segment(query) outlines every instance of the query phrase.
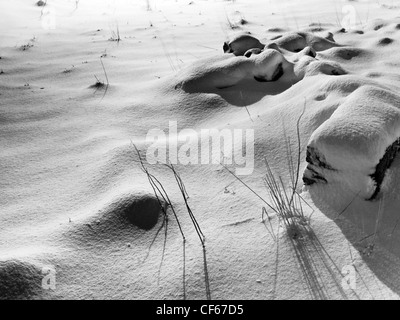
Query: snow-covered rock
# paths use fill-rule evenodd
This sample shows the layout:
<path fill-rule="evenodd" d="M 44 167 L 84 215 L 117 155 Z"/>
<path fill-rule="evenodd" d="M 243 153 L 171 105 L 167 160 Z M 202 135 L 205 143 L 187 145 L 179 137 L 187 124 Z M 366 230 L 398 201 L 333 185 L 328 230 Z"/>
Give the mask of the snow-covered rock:
<path fill-rule="evenodd" d="M 311 136 L 307 148 L 307 159 L 308 165 L 304 173 L 303 180 L 308 185 L 320 182 L 342 181 L 354 192 L 368 199 L 374 198 L 378 193 L 385 174 L 386 169 L 390 166 L 398 150 L 400 131 L 400 96 L 383 89 L 366 85 L 359 88 L 349 95 L 343 104 L 339 106 L 329 119 L 322 124 Z"/>

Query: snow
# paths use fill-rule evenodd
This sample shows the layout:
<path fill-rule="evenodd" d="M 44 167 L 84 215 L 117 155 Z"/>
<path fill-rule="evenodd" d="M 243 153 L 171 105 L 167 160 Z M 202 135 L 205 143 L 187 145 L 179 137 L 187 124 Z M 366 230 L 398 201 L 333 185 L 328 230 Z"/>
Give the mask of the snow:
<path fill-rule="evenodd" d="M 348 184 L 351 190 L 367 198 L 375 190 L 370 176 L 375 172 L 376 166 L 383 157 L 387 148 L 400 137 L 400 96 L 388 91 L 365 85 L 353 91 L 333 113 L 330 118 L 326 121 L 312 134 L 308 146 L 317 150 L 325 159 L 327 164 L 337 171 L 331 173 L 334 179 L 341 180 Z"/>
<path fill-rule="evenodd" d="M 392 1 L 354 1 L 348 2 L 307 0 L 301 2 L 284 0 L 214 1 L 159 0 L 139 1 L 50 0 L 41 8 L 32 0 L 1 1 L 0 80 L 0 283 L 11 285 L 15 274 L 20 275 L 17 291 L 0 290 L 1 298 L 57 299 L 183 299 L 185 293 L 187 299 L 205 299 L 207 295 L 202 246 L 172 172 L 162 164 L 146 164 L 150 173 L 159 179 L 168 193 L 186 238 L 186 253 L 178 224 L 169 207 L 167 229 L 161 215 L 151 221 L 149 230 L 125 218 L 141 194 L 152 201 L 149 211 L 156 217 L 152 188 L 138 161 L 132 142 L 146 155 L 146 136 L 151 129 L 166 132 L 171 121 L 177 122 L 177 131 L 199 137 L 206 130 L 254 132 L 254 167 L 242 180 L 262 197 L 270 201 L 262 179 L 266 173 L 264 157 L 285 183 L 289 180 L 288 159 L 285 137 L 289 138 L 294 154 L 297 149 L 297 121 L 304 110 L 298 129 L 301 146 L 300 178 L 306 167 L 306 146 L 316 146 L 335 170 L 323 170 L 328 182 L 297 189 L 310 206 L 304 205 L 312 233 L 296 246 L 275 214 L 270 221 L 278 237 L 272 237 L 261 219 L 263 202 L 219 164 L 175 165 L 189 193 L 188 202 L 205 236 L 210 293 L 212 299 L 398 299 L 400 293 L 399 260 L 400 254 L 398 221 L 400 160 L 396 157 L 385 175 L 377 201 L 365 201 L 374 185 L 369 176 L 389 145 L 398 137 L 398 114 L 400 82 L 398 55 L 400 39 L 398 8 L 388 8 Z M 222 45 L 241 32 L 249 32 L 268 48 L 264 52 L 246 57 L 225 53 Z M 43 267 L 55 267 L 57 288 L 48 290 L 40 287 Z M 341 283 L 348 266 L 357 266 L 357 289 L 344 291 Z M 283 75 L 275 81 L 259 82 L 253 78 L 263 76 L 269 81 L 279 63 L 283 63 Z M 351 13 L 356 13 L 355 25 L 343 33 L 342 24 L 352 24 Z M 274 44 L 287 43 L 287 49 L 304 50 L 295 53 Z M 184 261 L 186 276 L 185 288 L 182 282 Z M 367 237 L 377 230 L 376 237 Z M 361 186 L 363 194 L 356 195 Z"/>

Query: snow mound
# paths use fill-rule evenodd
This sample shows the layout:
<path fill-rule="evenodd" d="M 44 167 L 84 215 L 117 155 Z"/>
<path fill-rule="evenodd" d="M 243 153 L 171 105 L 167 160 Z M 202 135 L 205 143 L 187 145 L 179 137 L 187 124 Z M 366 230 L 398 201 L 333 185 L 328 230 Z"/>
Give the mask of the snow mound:
<path fill-rule="evenodd" d="M 292 52 L 299 52 L 307 47 L 311 47 L 317 51 L 323 51 L 331 48 L 341 46 L 333 41 L 333 36 L 330 32 L 326 37 L 326 38 L 318 36 L 312 33 L 306 32 L 290 32 L 278 38 L 274 41 L 279 47 Z"/>
<path fill-rule="evenodd" d="M 42 291 L 41 285 L 43 276 L 41 273 L 41 269 L 34 265 L 29 263 L 18 260 L 8 260 L 4 261 L 0 261 L 0 299 L 4 300 L 27 299 L 31 299 Z"/>
<path fill-rule="evenodd" d="M 360 48 L 352 47 L 334 47 L 327 50 L 323 53 L 324 57 L 332 59 L 336 59 L 338 58 L 342 60 L 350 60 L 356 57 L 362 57 L 366 55 L 367 53 L 366 51 Z"/>
<path fill-rule="evenodd" d="M 306 160 L 308 164 L 304 174 L 303 180 L 306 185 L 322 182 L 326 183 L 334 181 L 347 186 L 353 192 L 367 199 L 373 199 L 378 195 L 387 170 L 390 166 L 397 152 L 400 129 L 399 97 L 389 83 L 380 83 L 373 79 L 360 75 L 360 69 L 353 67 L 377 58 L 376 49 L 390 45 L 395 42 L 394 36 L 388 37 L 379 30 L 393 29 L 390 23 L 382 23 L 378 21 L 371 25 L 367 31 L 368 40 L 350 43 L 337 43 L 331 31 L 324 37 L 307 32 L 288 32 L 276 37 L 260 49 L 260 42 L 255 37 L 248 35 L 240 35 L 224 45 L 236 45 L 234 54 L 227 53 L 200 60 L 178 73 L 175 80 L 175 89 L 190 93 L 216 93 L 230 103 L 237 105 L 250 105 L 239 101 L 239 95 L 234 96 L 233 92 L 239 92 L 241 96 L 254 96 L 256 92 L 260 92 L 259 99 L 247 99 L 247 102 L 257 102 L 269 95 L 279 95 L 286 91 L 292 91 L 292 96 L 302 94 L 303 90 L 296 91 L 296 86 L 304 87 L 305 78 L 313 77 L 320 85 L 315 87 L 317 92 L 310 91 L 317 101 L 329 100 L 330 107 L 314 113 L 314 121 L 318 126 L 309 139 Z M 375 41 L 370 41 L 369 33 L 373 33 Z M 388 53 L 384 63 L 388 64 L 390 55 Z M 331 103 L 334 98 L 338 99 L 336 105 Z M 365 33 L 357 33 L 356 37 L 362 37 Z M 343 30 L 342 34 L 351 34 Z"/>
<path fill-rule="evenodd" d="M 329 119 L 322 124 L 312 135 L 307 146 L 307 159 L 308 165 L 304 174 L 303 181 L 307 184 L 313 184 L 317 182 L 327 182 L 337 180 L 343 182 L 354 192 L 367 199 L 373 199 L 378 193 L 386 170 L 393 160 L 396 152 L 400 135 L 400 96 L 389 91 L 369 85 L 365 85 L 353 91 L 336 110 Z"/>
<path fill-rule="evenodd" d="M 259 49 L 263 49 L 265 45 L 261 43 L 258 39 L 246 33 L 241 33 L 237 35 L 234 38 L 229 41 L 224 42 L 223 47 L 224 52 L 227 53 L 232 53 L 236 56 L 240 56 L 244 55 L 247 50 L 256 48 Z"/>
<path fill-rule="evenodd" d="M 83 241 L 89 243 L 93 240 L 94 242 L 101 241 L 106 241 L 110 239 L 117 240 L 124 240 L 141 235 L 154 228 L 158 222 L 162 209 L 158 200 L 154 195 L 143 192 L 137 192 L 133 193 L 125 193 L 113 199 L 104 205 L 94 214 L 80 221 L 78 225 L 72 224 L 70 229 L 66 237 L 75 239 L 79 242 Z M 164 205 L 161 199 L 161 205 Z"/>
<path fill-rule="evenodd" d="M 280 93 L 306 76 L 312 76 L 317 74 L 336 75 L 342 75 L 347 73 L 336 61 L 322 61 L 317 56 L 317 52 L 340 46 L 334 42 L 332 33 L 327 34 L 328 39 L 305 32 L 291 32 L 269 43 L 264 47 L 258 39 L 247 34 L 239 34 L 230 41 L 223 44 L 225 53 L 201 59 L 188 66 L 174 75 L 173 81 L 175 90 L 180 89 L 188 93 L 202 92 L 207 93 L 219 93 L 223 95 L 223 90 L 233 88 L 238 91 L 245 93 L 251 91 L 263 91 L 265 95 Z M 256 82 L 268 82 L 261 86 Z M 281 89 L 277 91 L 277 86 Z"/>
<path fill-rule="evenodd" d="M 278 80 L 285 72 L 289 72 L 291 65 L 279 51 L 272 49 L 267 49 L 258 54 L 253 54 L 249 57 L 235 56 L 231 54 L 227 55 L 222 55 L 208 59 L 202 60 L 182 71 L 178 76 L 181 80 L 177 86 L 188 92 L 200 92 L 209 90 L 210 88 L 217 89 L 222 89 L 231 87 L 243 80 L 248 80 L 254 82 L 270 82 Z"/>

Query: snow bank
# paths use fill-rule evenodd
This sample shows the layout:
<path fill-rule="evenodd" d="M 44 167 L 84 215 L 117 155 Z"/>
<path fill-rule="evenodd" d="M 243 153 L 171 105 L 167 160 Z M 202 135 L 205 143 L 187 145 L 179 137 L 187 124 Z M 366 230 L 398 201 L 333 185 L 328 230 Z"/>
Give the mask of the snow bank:
<path fill-rule="evenodd" d="M 280 80 L 294 83 L 301 80 L 306 74 L 313 75 L 321 73 L 331 75 L 339 75 L 347 73 L 338 64 L 319 61 L 316 57 L 316 52 L 338 46 L 335 42 L 306 32 L 299 32 L 288 34 L 268 44 L 264 47 L 258 39 L 250 35 L 241 33 L 233 37 L 231 41 L 223 43 L 223 49 L 225 53 L 201 59 L 182 70 L 175 76 L 175 89 L 180 88 L 189 93 L 198 92 L 208 92 L 209 90 L 229 88 L 244 80 L 263 82 L 272 82 Z M 333 40 L 332 33 L 328 36 Z"/>
<path fill-rule="evenodd" d="M 333 47 L 338 47 L 339 45 L 335 43 L 335 42 L 331 33 L 328 34 L 326 38 L 321 37 L 316 35 L 312 33 L 304 32 L 290 32 L 278 38 L 274 41 L 278 46 L 286 50 L 293 52 L 299 52 L 308 46 L 312 48 L 317 51 L 321 51 L 329 49 Z"/>
<path fill-rule="evenodd" d="M 383 89 L 367 85 L 359 88 L 349 95 L 328 120 L 323 123 L 312 135 L 308 143 L 307 156 L 308 167 L 305 171 L 303 179 L 306 184 L 312 184 L 316 182 L 327 182 L 335 180 L 340 180 L 346 183 L 351 190 L 367 198 L 375 197 L 384 177 L 385 171 L 390 165 L 397 151 L 396 147 L 400 132 L 400 96 Z"/>

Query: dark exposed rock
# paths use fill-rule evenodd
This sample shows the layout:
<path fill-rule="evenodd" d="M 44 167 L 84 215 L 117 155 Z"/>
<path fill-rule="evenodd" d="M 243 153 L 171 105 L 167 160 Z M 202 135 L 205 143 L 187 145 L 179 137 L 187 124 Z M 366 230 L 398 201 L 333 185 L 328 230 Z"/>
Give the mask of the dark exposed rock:
<path fill-rule="evenodd" d="M 306 161 L 309 163 L 303 175 L 302 179 L 305 185 L 311 185 L 315 183 L 322 182 L 327 183 L 327 180 L 316 170 L 313 168 L 321 168 L 329 170 L 336 170 L 327 163 L 325 158 L 316 148 L 308 146 L 306 156 Z"/>
<path fill-rule="evenodd" d="M 316 181 L 312 179 L 305 176 L 304 175 L 302 179 L 305 185 L 311 185 L 315 183 Z"/>
<path fill-rule="evenodd" d="M 394 160 L 398 151 L 400 150 L 400 138 L 399 138 L 387 148 L 384 155 L 380 160 L 375 169 L 375 172 L 369 176 L 376 182 L 376 188 L 374 192 L 370 198 L 367 200 L 371 200 L 375 199 L 379 192 L 381 188 L 381 185 L 385 176 L 386 170 L 390 167 Z"/>
<path fill-rule="evenodd" d="M 302 179 L 305 185 L 311 185 L 318 182 L 323 181 L 321 182 L 327 183 L 327 180 L 319 173 L 309 165 L 308 165 Z"/>
<path fill-rule="evenodd" d="M 309 146 L 307 148 L 306 161 L 309 163 L 318 167 L 321 167 L 325 169 L 332 170 L 336 170 L 328 164 L 327 163 L 325 158 L 322 154 L 321 155 L 317 149 Z"/>
<path fill-rule="evenodd" d="M 315 148 L 308 146 L 307 149 L 306 161 L 309 163 L 303 175 L 303 181 L 305 185 L 310 185 L 322 182 L 326 183 L 328 182 L 324 176 L 317 170 L 319 168 L 336 171 L 334 168 L 327 163 L 325 157 Z M 392 164 L 397 154 L 400 150 L 400 138 L 398 138 L 386 149 L 385 153 L 378 163 L 375 168 L 375 172 L 370 175 L 371 179 L 375 182 L 376 187 L 373 193 L 367 200 L 374 200 L 380 192 L 383 181 L 387 170 Z"/>

